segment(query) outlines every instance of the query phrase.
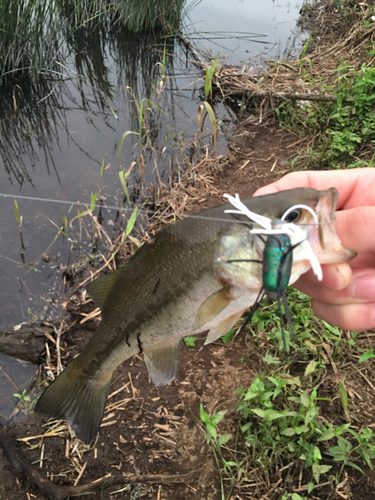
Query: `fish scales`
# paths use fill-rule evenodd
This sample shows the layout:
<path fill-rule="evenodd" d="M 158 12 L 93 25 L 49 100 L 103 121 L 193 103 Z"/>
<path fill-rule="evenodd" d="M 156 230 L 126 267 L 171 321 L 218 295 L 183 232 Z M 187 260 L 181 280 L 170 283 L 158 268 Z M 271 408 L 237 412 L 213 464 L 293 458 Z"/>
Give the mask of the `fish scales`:
<path fill-rule="evenodd" d="M 218 225 L 222 228 L 225 223 L 214 222 L 207 227 L 206 221 L 194 221 L 194 231 L 190 229 L 192 219 L 186 219 L 180 226 L 179 231 L 171 231 L 172 226 L 160 232 L 140 249 L 131 259 L 114 282 L 102 307 L 102 324 L 85 351 L 84 358 L 89 359 L 98 354 L 95 366 L 95 372 L 104 359 L 103 369 L 114 362 L 111 358 L 120 358 L 124 355 L 118 349 L 124 348 L 130 356 L 154 344 L 161 327 L 167 335 L 179 337 L 188 331 L 186 323 L 191 316 L 192 304 L 197 302 L 197 293 L 202 297 L 202 301 L 222 286 L 212 265 L 214 256 Z M 181 319 L 180 326 L 176 327 L 173 313 L 177 307 L 180 311 Z M 181 304 L 181 296 L 186 298 Z M 107 322 L 111 318 L 109 327 Z"/>

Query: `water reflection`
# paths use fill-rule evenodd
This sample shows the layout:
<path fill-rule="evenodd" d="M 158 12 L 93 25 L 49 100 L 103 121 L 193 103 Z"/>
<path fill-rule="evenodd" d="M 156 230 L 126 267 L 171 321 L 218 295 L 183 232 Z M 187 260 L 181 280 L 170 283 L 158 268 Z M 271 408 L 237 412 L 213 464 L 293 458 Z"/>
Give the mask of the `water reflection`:
<path fill-rule="evenodd" d="M 94 128 L 98 133 L 103 125 L 116 134 L 118 127 L 113 125 L 113 117 L 125 112 L 125 119 L 121 116 L 124 128 L 135 131 L 139 130 L 139 112 L 137 106 L 145 97 L 156 103 L 152 108 L 152 113 L 148 113 L 150 134 L 153 147 L 157 147 L 156 140 L 167 119 L 169 128 L 176 127 L 175 121 L 174 96 L 168 91 L 177 85 L 171 77 L 167 81 L 167 87 L 160 97 L 155 92 L 155 85 L 160 74 L 160 63 L 163 59 L 164 39 L 156 39 L 151 35 L 138 40 L 127 32 L 101 34 L 99 25 L 88 34 L 85 30 L 76 31 L 70 40 L 70 51 L 75 54 L 66 71 L 57 81 L 46 81 L 29 86 L 25 85 L 7 89 L 2 93 L 1 98 L 3 103 L 0 122 L 0 156 L 11 184 L 17 183 L 21 187 L 26 181 L 37 190 L 39 186 L 35 184 L 35 180 L 37 165 L 44 163 L 48 175 L 55 175 L 57 182 L 61 183 L 54 159 L 54 148 L 61 149 L 62 134 L 66 136 L 67 145 L 72 143 L 98 165 L 102 160 L 91 155 L 90 150 L 77 141 L 69 126 L 67 116 L 80 111 L 85 117 L 87 128 Z M 172 38 L 165 46 L 166 54 L 164 71 L 170 75 L 174 75 L 174 42 Z M 129 94 L 128 87 L 132 90 L 135 99 Z M 100 115 L 100 123 L 95 119 Z M 123 105 L 116 105 L 120 100 Z"/>
<path fill-rule="evenodd" d="M 4 424 L 10 417 L 17 403 L 23 397 L 23 391 L 28 389 L 31 385 L 34 379 L 37 370 L 37 366 L 20 361 L 0 353 L 0 422 Z M 20 396 L 14 396 L 14 394 L 18 394 Z"/>

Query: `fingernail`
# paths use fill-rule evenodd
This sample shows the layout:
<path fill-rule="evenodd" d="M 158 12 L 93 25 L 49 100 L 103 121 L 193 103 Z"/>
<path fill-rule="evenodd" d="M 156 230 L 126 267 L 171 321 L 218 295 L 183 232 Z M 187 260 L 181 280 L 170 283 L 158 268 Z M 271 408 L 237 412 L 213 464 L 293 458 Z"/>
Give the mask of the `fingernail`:
<path fill-rule="evenodd" d="M 350 295 L 354 298 L 365 300 L 375 300 L 375 275 L 366 275 L 358 276 L 354 278 L 349 287 Z"/>

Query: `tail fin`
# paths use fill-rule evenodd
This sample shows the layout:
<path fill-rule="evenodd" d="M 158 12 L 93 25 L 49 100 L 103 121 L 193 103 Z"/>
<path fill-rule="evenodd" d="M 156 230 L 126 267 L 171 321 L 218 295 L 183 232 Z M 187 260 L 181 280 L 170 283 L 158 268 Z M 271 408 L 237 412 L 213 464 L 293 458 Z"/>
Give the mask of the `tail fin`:
<path fill-rule="evenodd" d="M 99 429 L 102 420 L 109 391 L 111 377 L 105 380 L 87 379 L 79 375 L 74 362 L 72 362 L 43 393 L 37 402 L 35 410 L 55 418 L 65 418 L 69 424 L 73 427 L 77 437 L 88 444 L 93 440 Z"/>

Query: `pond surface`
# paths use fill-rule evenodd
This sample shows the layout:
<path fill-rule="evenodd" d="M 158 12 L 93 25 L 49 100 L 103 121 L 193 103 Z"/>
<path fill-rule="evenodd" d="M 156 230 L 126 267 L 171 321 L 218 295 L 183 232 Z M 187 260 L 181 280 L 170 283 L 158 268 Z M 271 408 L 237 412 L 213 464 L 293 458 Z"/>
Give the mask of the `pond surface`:
<path fill-rule="evenodd" d="M 162 181 L 166 182 L 171 169 L 176 172 L 179 156 L 191 144 L 197 131 L 197 109 L 204 99 L 204 83 L 201 75 L 185 48 L 175 40 L 164 41 L 152 35 L 136 36 L 123 31 L 105 30 L 100 26 L 94 30 L 78 32 L 67 42 L 66 51 L 71 54 L 61 69 L 61 74 L 29 87 L 18 85 L 3 91 L 0 97 L 0 252 L 2 286 L 0 290 L 0 330 L 26 323 L 55 318 L 59 313 L 70 291 L 64 275 L 66 267 L 81 260 L 83 267 L 94 251 L 105 250 L 95 247 L 92 237 L 94 222 L 87 216 L 81 220 L 75 216 L 89 206 L 92 193 L 98 193 L 103 205 L 119 207 L 123 198 L 118 170 L 127 170 L 140 156 L 139 136 L 131 134 L 125 138 L 119 161 L 119 145 L 124 132 L 139 130 L 139 108 L 146 97 L 152 101 L 147 117 L 148 140 L 154 149 L 146 148 L 143 182 L 145 186 L 156 179 L 155 163 Z M 302 2 L 241 0 L 202 0 L 185 19 L 185 34 L 206 57 L 227 56 L 226 64 L 242 63 L 257 68 L 264 59 L 298 55 L 307 36 L 296 35 L 296 22 Z M 126 216 L 116 218 L 116 208 L 102 210 L 103 224 L 111 238 L 117 236 L 126 222 Z M 215 109 L 219 119 L 233 122 L 235 118 L 229 109 L 222 105 Z M 164 47 L 166 84 L 162 92 L 155 91 L 160 81 Z M 135 167 L 129 187 L 142 177 Z M 225 141 L 221 135 L 218 150 L 225 151 Z M 14 204 L 16 199 L 19 208 L 16 217 Z M 8 396 L 15 387 L 4 389 Z M 23 381 L 17 381 L 18 387 L 25 387 Z M 103 160 L 105 165 L 103 178 L 101 174 Z M 81 208 L 69 202 L 81 202 Z M 142 145 L 146 144 L 147 138 L 143 136 Z"/>

